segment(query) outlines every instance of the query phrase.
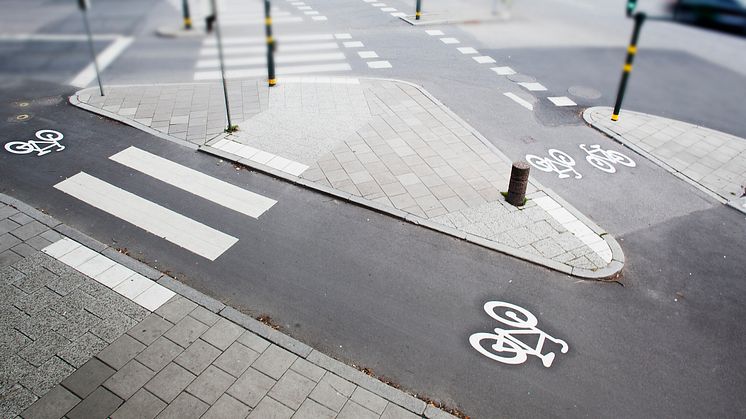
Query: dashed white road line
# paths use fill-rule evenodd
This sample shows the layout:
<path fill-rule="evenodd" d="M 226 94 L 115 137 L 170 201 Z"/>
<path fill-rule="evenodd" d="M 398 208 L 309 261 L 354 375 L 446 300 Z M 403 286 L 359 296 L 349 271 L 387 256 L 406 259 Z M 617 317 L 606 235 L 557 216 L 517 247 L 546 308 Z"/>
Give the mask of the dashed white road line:
<path fill-rule="evenodd" d="M 389 62 L 384 60 L 385 61 L 373 61 L 367 62 L 368 67 L 375 69 L 390 68 L 392 68 L 392 66 Z"/>
<path fill-rule="evenodd" d="M 371 58 L 377 58 L 379 57 L 377 53 L 374 51 L 358 51 L 358 56 L 359 54 L 360 58 L 366 59 Z"/>
<path fill-rule="evenodd" d="M 364 44 L 362 42 L 358 41 L 346 41 L 348 42 L 343 42 L 344 47 L 347 48 L 359 48 L 364 47 Z"/>
<path fill-rule="evenodd" d="M 426 33 L 431 36 L 442 36 L 445 34 L 440 30 L 425 30 Z"/>
<path fill-rule="evenodd" d="M 463 54 L 477 54 L 478 52 L 477 50 L 471 47 L 460 47 L 456 49 Z"/>
<path fill-rule="evenodd" d="M 554 105 L 559 107 L 576 106 L 577 104 L 569 98 L 565 96 L 560 96 L 562 97 L 547 97 L 547 99 L 551 101 Z"/>
<path fill-rule="evenodd" d="M 478 56 L 474 57 L 472 57 L 477 63 L 484 64 L 493 63 L 497 62 L 491 57 L 487 56 Z"/>
<path fill-rule="evenodd" d="M 499 75 L 513 75 L 517 73 L 510 67 L 504 66 L 502 67 L 494 67 L 490 69 Z"/>
<path fill-rule="evenodd" d="M 545 91 L 548 89 L 540 83 L 536 82 L 518 82 L 520 83 L 516 83 L 521 86 L 530 91 Z"/>
<path fill-rule="evenodd" d="M 533 111 L 533 105 L 527 101 L 510 92 L 505 92 L 504 95 L 517 103 L 527 109 Z"/>

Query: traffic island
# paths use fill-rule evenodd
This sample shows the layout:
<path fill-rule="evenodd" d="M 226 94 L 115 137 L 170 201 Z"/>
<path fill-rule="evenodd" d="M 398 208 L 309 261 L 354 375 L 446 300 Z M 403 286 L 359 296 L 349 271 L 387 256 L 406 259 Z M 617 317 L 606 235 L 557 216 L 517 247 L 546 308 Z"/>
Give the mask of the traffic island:
<path fill-rule="evenodd" d="M 113 87 L 105 98 L 90 89 L 82 90 L 70 99 L 73 104 L 217 156 L 394 217 L 573 276 L 592 279 L 615 278 L 624 265 L 624 256 L 616 240 L 552 191 L 531 178 L 526 185 L 526 204 L 518 207 L 509 204 L 502 193 L 508 190 L 512 162 L 479 133 L 420 87 L 403 81 L 328 77 L 284 77 L 272 88 L 257 80 L 232 81 L 229 85 L 233 120 L 238 121 L 239 131 L 224 134 L 226 121 L 220 83 Z"/>

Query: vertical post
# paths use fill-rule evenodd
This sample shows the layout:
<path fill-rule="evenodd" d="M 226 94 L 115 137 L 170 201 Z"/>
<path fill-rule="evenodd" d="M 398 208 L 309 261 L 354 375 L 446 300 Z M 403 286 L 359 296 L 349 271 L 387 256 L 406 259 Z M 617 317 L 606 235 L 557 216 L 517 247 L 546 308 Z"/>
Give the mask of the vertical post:
<path fill-rule="evenodd" d="M 184 30 L 188 30 L 192 29 L 192 22 L 191 20 L 189 7 L 188 0 L 182 0 L 182 8 L 183 14 Z"/>
<path fill-rule="evenodd" d="M 272 22 L 270 10 L 271 9 L 270 0 L 264 0 L 265 18 L 265 27 L 267 47 L 267 55 L 268 77 L 268 85 L 271 87 L 276 85 L 275 68 L 274 57 L 275 43 L 272 32 Z"/>
<path fill-rule="evenodd" d="M 613 112 L 611 118 L 612 122 L 618 120 L 621 107 L 627 84 L 629 76 L 632 70 L 632 66 L 637 50 L 637 43 L 641 27 L 644 22 L 646 15 L 640 12 L 635 14 L 634 17 L 635 22 L 631 40 L 627 51 L 627 55 L 624 67 Z"/>
<path fill-rule="evenodd" d="M 87 34 L 90 53 L 96 74 L 101 96 L 104 96 L 104 92 L 98 64 L 92 37 L 92 33 L 90 28 L 90 24 L 87 12 L 89 5 L 88 0 L 78 0 L 79 7 L 81 10 L 83 17 L 84 24 L 85 30 Z"/>
<path fill-rule="evenodd" d="M 513 162 L 507 196 L 507 201 L 514 206 L 523 206 L 525 203 L 525 196 L 529 179 L 530 165 L 525 161 Z"/>
<path fill-rule="evenodd" d="M 421 14 L 421 0 L 416 0 L 416 11 L 415 18 L 416 20 L 420 20 Z"/>
<path fill-rule="evenodd" d="M 226 131 L 230 132 L 234 130 L 230 115 L 230 108 L 227 90 L 225 72 L 224 59 L 221 34 L 220 33 L 220 25 L 218 19 L 218 12 L 215 0 L 210 0 L 213 13 L 213 19 L 217 45 L 221 75 L 222 84 L 224 96 L 228 126 Z"/>

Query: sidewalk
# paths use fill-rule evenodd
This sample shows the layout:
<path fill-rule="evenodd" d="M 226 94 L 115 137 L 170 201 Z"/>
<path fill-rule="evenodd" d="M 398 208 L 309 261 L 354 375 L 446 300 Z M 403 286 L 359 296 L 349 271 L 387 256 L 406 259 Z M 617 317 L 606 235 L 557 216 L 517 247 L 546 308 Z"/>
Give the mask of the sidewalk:
<path fill-rule="evenodd" d="M 221 84 L 195 84 L 109 87 L 107 96 L 102 98 L 92 89 L 82 90 L 70 99 L 73 104 L 164 137 L 287 180 L 455 237 L 578 277 L 599 279 L 615 276 L 623 267 L 624 257 L 620 248 L 612 237 L 547 188 L 532 179 L 529 185 L 526 205 L 517 209 L 506 202 L 502 194 L 507 188 L 512 162 L 470 126 L 419 87 L 402 81 L 320 77 L 285 77 L 271 90 L 262 82 L 251 80 L 228 83 L 233 119 L 241 129 L 232 135 L 220 134 L 226 124 Z"/>
<path fill-rule="evenodd" d="M 5 418 L 188 418 L 448 418 L 452 415 L 339 362 L 116 251 L 7 196 L 0 194 L 0 291 L 4 297 L 0 309 L 0 417 Z"/>
<path fill-rule="evenodd" d="M 617 122 L 611 121 L 612 109 L 607 107 L 594 107 L 584 111 L 584 118 L 590 125 L 614 139 L 641 154 L 685 181 L 697 187 L 720 201 L 746 213 L 746 139 L 687 123 L 656 116 L 625 110 Z"/>

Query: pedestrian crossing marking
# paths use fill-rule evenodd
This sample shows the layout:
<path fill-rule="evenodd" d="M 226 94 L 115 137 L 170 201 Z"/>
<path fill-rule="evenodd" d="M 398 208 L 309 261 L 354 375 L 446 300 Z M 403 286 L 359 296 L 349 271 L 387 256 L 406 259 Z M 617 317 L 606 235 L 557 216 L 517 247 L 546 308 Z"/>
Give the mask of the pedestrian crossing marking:
<path fill-rule="evenodd" d="M 278 54 L 287 52 L 306 51 L 318 51 L 339 49 L 339 45 L 335 42 L 327 42 L 323 43 L 284 44 L 278 47 Z M 238 47 L 228 47 L 223 50 L 225 55 L 261 54 L 266 53 L 267 49 L 266 45 L 256 45 L 258 46 Z M 218 52 L 217 48 L 204 48 L 200 51 L 200 55 L 205 56 L 218 56 Z"/>
<path fill-rule="evenodd" d="M 94 177 L 83 171 L 53 186 L 57 189 L 94 207 L 132 224 L 189 251 L 213 261 L 235 244 L 238 239 L 189 218 Z"/>
<path fill-rule="evenodd" d="M 134 147 L 130 147 L 110 157 L 110 159 L 138 171 L 183 190 L 227 208 L 252 217 L 257 218 L 272 207 L 277 201 L 236 186 L 187 167 Z"/>
<path fill-rule="evenodd" d="M 342 53 L 339 52 L 335 53 L 311 54 L 279 55 L 275 56 L 275 63 L 279 64 L 288 63 L 313 62 L 345 60 L 346 56 Z M 235 67 L 257 65 L 261 65 L 266 64 L 267 60 L 265 56 L 255 56 L 257 57 L 234 58 L 224 59 L 227 66 Z M 215 59 L 197 61 L 196 68 L 200 69 L 205 68 L 218 68 L 220 65 L 219 60 Z"/>
<path fill-rule="evenodd" d="M 350 65 L 346 63 L 337 63 L 333 64 L 308 65 L 302 66 L 278 66 L 276 69 L 276 75 L 287 75 L 302 74 L 322 72 L 330 72 L 351 71 L 352 69 Z M 267 72 L 267 68 L 251 68 L 253 69 L 230 70 L 226 71 L 226 79 L 250 78 L 266 76 Z M 194 81 L 205 80 L 219 80 L 221 76 L 220 71 L 205 71 L 201 72 L 194 73 Z"/>

